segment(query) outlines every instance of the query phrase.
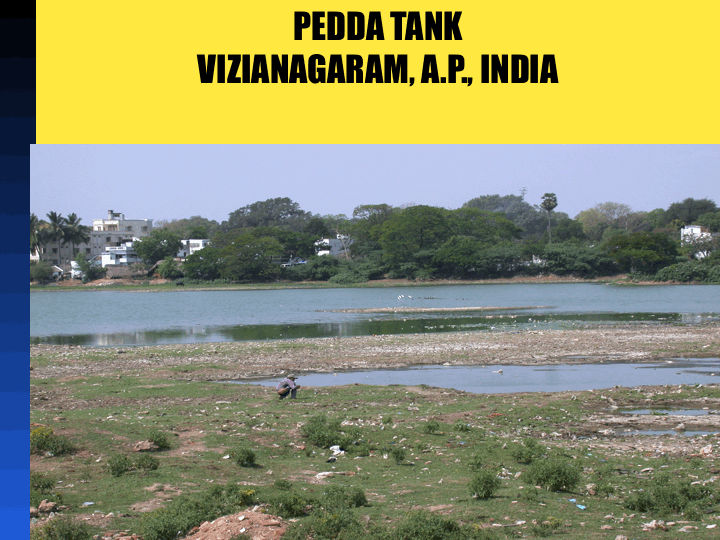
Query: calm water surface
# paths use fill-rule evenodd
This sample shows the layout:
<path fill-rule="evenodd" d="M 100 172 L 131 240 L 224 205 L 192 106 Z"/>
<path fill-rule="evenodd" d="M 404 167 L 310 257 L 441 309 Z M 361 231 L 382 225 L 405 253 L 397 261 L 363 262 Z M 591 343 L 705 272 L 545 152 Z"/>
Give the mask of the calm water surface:
<path fill-rule="evenodd" d="M 238 291 L 183 291 L 159 292 L 81 291 L 31 292 L 31 343 L 48 343 L 108 346 L 276 339 L 461 331 L 510 331 L 530 327 L 549 327 L 585 325 L 601 322 L 675 322 L 694 323 L 709 320 L 720 320 L 720 286 L 618 286 L 602 284 L 499 284 L 491 285 L 433 286 L 366 289 L 294 289 Z M 500 307 L 509 309 L 456 313 L 344 313 L 336 310 L 379 308 L 397 308 Z M 516 308 L 531 305 L 531 309 Z"/>
<path fill-rule="evenodd" d="M 573 365 L 519 366 L 428 366 L 403 369 L 303 374 L 298 380 L 300 385 L 317 387 L 356 384 L 382 385 L 397 384 L 415 386 L 425 384 L 432 386 L 479 393 L 548 392 L 593 390 L 614 387 L 620 380 L 624 387 L 647 385 L 709 384 L 720 382 L 720 359 L 716 358 L 700 359 L 675 359 L 657 364 L 622 364 L 604 363 Z M 255 381 L 251 384 L 275 386 L 280 378 Z"/>

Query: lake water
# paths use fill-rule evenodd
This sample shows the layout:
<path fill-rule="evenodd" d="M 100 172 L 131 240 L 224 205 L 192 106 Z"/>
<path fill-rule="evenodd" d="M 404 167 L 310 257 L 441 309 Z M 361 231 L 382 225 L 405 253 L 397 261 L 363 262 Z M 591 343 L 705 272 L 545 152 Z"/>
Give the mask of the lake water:
<path fill-rule="evenodd" d="M 720 285 L 626 286 L 581 283 L 577 284 L 510 284 L 368 288 L 139 292 L 111 291 L 71 291 L 31 292 L 30 297 L 31 316 L 30 343 L 78 344 L 96 346 L 113 346 L 322 337 L 464 331 L 509 331 L 527 328 L 583 326 L 603 322 L 670 322 L 694 323 L 720 320 Z M 492 311 L 402 313 L 403 308 L 465 308 L 470 307 L 495 307 L 506 308 Z M 351 313 L 338 310 L 388 308 L 401 310 L 395 313 Z"/>

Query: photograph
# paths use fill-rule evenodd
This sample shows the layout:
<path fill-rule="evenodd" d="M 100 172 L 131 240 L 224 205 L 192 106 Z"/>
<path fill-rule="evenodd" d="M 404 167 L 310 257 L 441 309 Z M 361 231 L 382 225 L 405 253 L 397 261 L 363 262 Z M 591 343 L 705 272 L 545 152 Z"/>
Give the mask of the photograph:
<path fill-rule="evenodd" d="M 684 532 L 705 540 L 717 537 L 720 436 L 720 146 L 709 144 L 626 145 L 574 144 L 317 144 L 247 145 L 41 144 L 30 150 L 30 540 L 121 539 L 125 540 L 368 539 L 634 538 L 655 531 Z"/>

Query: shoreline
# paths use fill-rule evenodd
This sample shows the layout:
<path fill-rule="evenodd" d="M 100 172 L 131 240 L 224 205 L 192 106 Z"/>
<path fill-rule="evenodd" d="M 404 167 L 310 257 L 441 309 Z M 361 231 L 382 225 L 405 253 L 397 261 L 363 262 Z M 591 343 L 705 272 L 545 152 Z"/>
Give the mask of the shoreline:
<path fill-rule="evenodd" d="M 289 340 L 200 343 L 103 348 L 67 345 L 31 345 L 31 379 L 116 375 L 120 373 L 150 370 L 165 378 L 201 381 L 218 380 L 249 380 L 275 377 L 290 372 L 298 373 L 392 369 L 444 364 L 459 366 L 488 365 L 535 365 L 607 363 L 650 363 L 669 358 L 689 358 L 720 357 L 720 322 L 695 325 L 624 323 L 617 325 L 602 325 L 589 328 L 530 330 L 496 333 L 465 332 L 317 338 L 301 338 Z"/>
<path fill-rule="evenodd" d="M 353 284 L 335 284 L 324 281 L 282 282 L 263 284 L 230 284 L 214 285 L 210 283 L 177 286 L 174 281 L 162 279 L 101 279 L 84 285 L 76 281 L 66 281 L 44 286 L 31 283 L 30 292 L 42 292 L 112 290 L 124 292 L 217 291 L 297 289 L 352 288 L 380 288 L 479 285 L 512 284 L 553 284 L 588 283 L 627 286 L 706 285 L 713 284 L 645 281 L 634 281 L 624 274 L 588 279 L 566 276 L 545 275 L 537 276 L 519 276 L 508 278 L 466 280 L 444 279 L 425 281 L 419 281 L 400 279 L 385 279 Z"/>

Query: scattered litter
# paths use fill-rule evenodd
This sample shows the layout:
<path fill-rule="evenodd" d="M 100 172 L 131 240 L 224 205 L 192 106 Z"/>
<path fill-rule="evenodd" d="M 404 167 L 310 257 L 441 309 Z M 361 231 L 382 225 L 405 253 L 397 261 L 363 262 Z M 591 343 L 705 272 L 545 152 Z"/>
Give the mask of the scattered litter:
<path fill-rule="evenodd" d="M 84 507 L 90 506 L 96 504 L 93 502 L 85 502 L 81 505 Z"/>

